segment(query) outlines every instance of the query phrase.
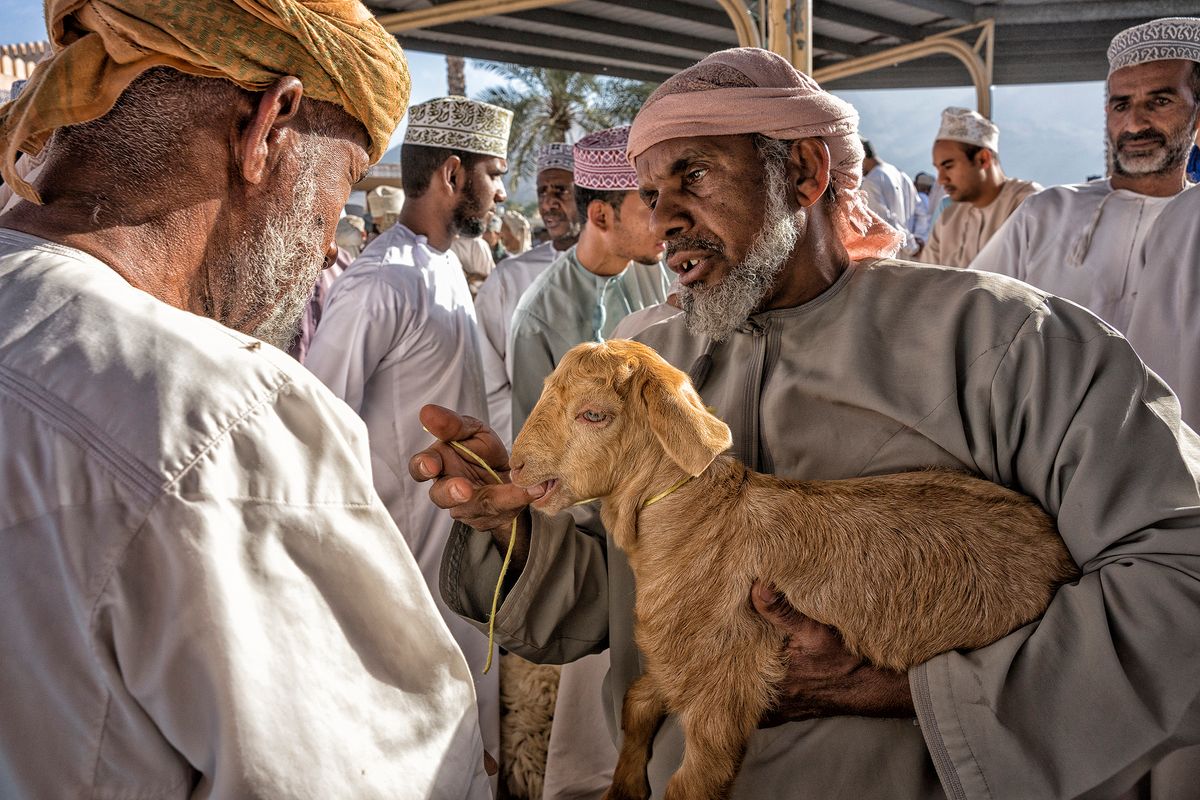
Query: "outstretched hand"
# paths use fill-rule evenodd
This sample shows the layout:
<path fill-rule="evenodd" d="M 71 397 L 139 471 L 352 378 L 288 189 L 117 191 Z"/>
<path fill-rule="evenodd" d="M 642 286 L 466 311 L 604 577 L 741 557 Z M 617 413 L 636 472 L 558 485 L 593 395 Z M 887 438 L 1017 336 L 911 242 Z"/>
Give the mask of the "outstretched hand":
<path fill-rule="evenodd" d="M 428 496 L 437 506 L 449 510 L 452 518 L 481 531 L 491 532 L 498 542 L 507 545 L 512 520 L 545 491 L 541 486 L 524 489 L 509 482 L 508 454 L 502 442 L 492 429 L 479 420 L 458 414 L 441 406 L 429 404 L 419 411 L 420 422 L 438 441 L 409 459 L 410 477 L 419 482 L 433 480 Z M 498 483 L 486 469 L 448 443 L 457 442 L 477 455 L 493 469 L 502 482 Z"/>
<path fill-rule="evenodd" d="M 906 673 L 875 667 L 847 651 L 837 631 L 798 612 L 785 597 L 766 585 L 755 583 L 750 594 L 753 608 L 784 637 L 787 672 L 776 707 L 769 711 L 760 724 L 767 727 L 789 721 L 843 715 L 886 717 L 911 716 L 915 714 Z"/>

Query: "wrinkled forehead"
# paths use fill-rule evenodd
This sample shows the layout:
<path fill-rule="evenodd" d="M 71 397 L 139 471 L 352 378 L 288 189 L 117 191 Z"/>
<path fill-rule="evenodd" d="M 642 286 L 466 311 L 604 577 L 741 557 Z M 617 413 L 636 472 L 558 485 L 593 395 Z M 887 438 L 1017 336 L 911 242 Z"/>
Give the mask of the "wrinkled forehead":
<path fill-rule="evenodd" d="M 543 187 L 570 187 L 573 183 L 573 172 L 559 168 L 548 168 L 540 171 L 536 177 L 536 185 L 539 189 Z"/>
<path fill-rule="evenodd" d="M 1131 65 L 1116 70 L 1107 78 L 1107 91 L 1110 97 L 1119 97 L 1160 92 L 1164 90 L 1189 91 L 1191 78 L 1196 62 L 1179 59 L 1165 59 Z"/>

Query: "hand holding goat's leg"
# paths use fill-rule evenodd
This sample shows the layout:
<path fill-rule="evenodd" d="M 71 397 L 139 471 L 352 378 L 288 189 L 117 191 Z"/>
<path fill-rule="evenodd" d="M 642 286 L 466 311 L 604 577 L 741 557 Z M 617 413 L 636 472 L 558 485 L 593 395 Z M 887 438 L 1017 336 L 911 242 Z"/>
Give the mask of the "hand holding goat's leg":
<path fill-rule="evenodd" d="M 622 744 L 611 787 L 605 795 L 603 800 L 645 800 L 651 795 L 647 777 L 647 766 L 653 739 L 666 714 L 665 705 L 657 687 L 649 675 L 643 675 L 632 683 L 627 690 L 623 705 L 621 725 L 623 736 Z"/>
<path fill-rule="evenodd" d="M 521 568 L 528 550 L 528 518 L 522 513 L 531 501 L 540 496 L 543 490 L 539 487 L 524 489 L 508 481 L 508 454 L 498 436 L 483 422 L 432 404 L 423 407 L 420 412 L 421 424 L 438 440 L 428 448 L 412 456 L 409 463 L 410 476 L 417 481 L 433 480 L 429 493 L 430 499 L 439 507 L 449 509 L 453 518 L 478 530 L 490 532 L 502 550 L 507 546 L 512 520 L 521 515 L 527 522 L 519 526 L 517 546 L 514 551 L 514 567 Z M 487 470 L 452 446 L 449 442 L 456 442 L 468 448 L 486 462 L 503 482 L 498 484 Z"/>
<path fill-rule="evenodd" d="M 779 690 L 779 701 L 763 720 L 762 725 L 769 726 L 789 721 L 841 715 L 888 717 L 911 716 L 915 714 L 906 673 L 875 667 L 846 650 L 836 630 L 814 621 L 795 610 L 783 596 L 760 584 L 755 584 L 751 594 L 754 609 L 786 638 L 785 649 L 786 676 Z"/>

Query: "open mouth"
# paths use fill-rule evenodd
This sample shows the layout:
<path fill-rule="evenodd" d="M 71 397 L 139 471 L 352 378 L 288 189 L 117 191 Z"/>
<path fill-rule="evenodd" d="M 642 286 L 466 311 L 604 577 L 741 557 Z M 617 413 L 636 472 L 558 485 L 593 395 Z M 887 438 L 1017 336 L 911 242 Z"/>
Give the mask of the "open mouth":
<path fill-rule="evenodd" d="M 669 268 L 679 276 L 679 283 L 685 286 L 702 281 L 711 270 L 713 258 L 710 254 L 692 252 L 681 255 L 677 254 L 669 259 L 668 264 Z"/>
<path fill-rule="evenodd" d="M 693 258 L 682 262 L 678 273 L 680 284 L 686 286 L 703 281 L 711 268 L 711 259 L 707 258 Z"/>
<path fill-rule="evenodd" d="M 560 484 L 558 478 L 551 478 L 536 485 L 543 487 L 544 491 L 543 495 L 539 498 L 533 501 L 531 505 L 537 508 L 543 507 L 556 491 Z"/>

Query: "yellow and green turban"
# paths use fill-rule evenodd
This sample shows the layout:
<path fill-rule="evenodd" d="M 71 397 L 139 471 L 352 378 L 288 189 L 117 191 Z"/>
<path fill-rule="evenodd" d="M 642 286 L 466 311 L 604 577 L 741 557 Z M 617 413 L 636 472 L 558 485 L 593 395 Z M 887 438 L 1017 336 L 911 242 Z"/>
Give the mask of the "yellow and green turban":
<path fill-rule="evenodd" d="M 39 203 L 36 191 L 14 171 L 18 151 L 38 154 L 55 128 L 98 120 L 110 110 L 126 87 L 140 74 L 153 67 L 166 66 L 191 75 L 225 78 L 250 91 L 264 91 L 280 77 L 294 75 L 302 81 L 306 96 L 339 105 L 367 128 L 372 163 L 381 157 L 406 108 L 410 90 L 410 78 L 402 49 L 357 0 L 47 0 L 45 14 L 54 54 L 38 66 L 19 98 L 0 107 L 0 173 L 17 194 Z"/>

